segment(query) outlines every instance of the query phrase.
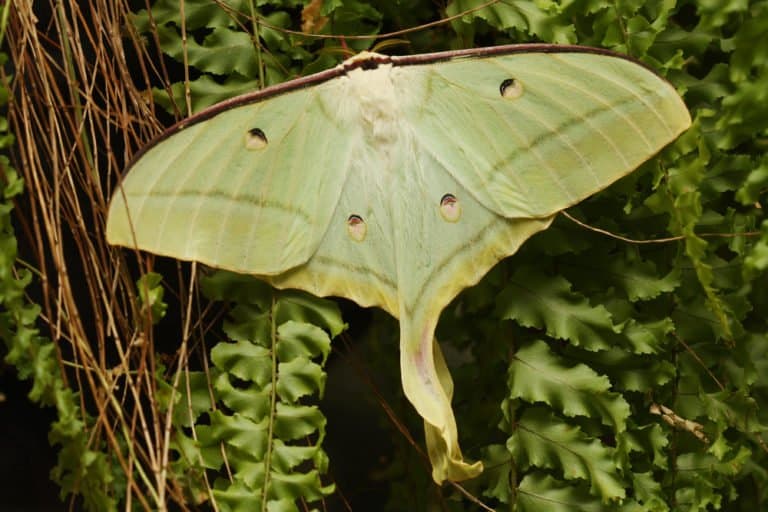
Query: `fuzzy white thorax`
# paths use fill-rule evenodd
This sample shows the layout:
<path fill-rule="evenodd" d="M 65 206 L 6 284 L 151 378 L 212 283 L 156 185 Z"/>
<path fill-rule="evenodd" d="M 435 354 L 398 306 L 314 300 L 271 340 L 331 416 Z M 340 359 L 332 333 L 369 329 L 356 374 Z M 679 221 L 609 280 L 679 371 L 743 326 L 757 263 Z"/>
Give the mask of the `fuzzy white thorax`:
<path fill-rule="evenodd" d="M 398 136 L 399 106 L 392 78 L 393 68 L 391 64 L 380 64 L 376 69 L 355 68 L 348 73 L 348 94 L 342 101 L 355 110 L 354 115 L 359 116 L 362 128 L 372 135 L 373 141 L 378 144 L 392 144 L 396 142 Z"/>

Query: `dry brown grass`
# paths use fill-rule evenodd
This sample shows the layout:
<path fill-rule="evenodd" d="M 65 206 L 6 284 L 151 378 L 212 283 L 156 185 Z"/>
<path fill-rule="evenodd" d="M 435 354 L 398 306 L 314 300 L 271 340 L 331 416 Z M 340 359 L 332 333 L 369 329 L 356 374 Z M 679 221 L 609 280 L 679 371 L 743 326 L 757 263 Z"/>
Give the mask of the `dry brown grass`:
<path fill-rule="evenodd" d="M 108 202 L 124 166 L 137 149 L 161 130 L 151 98 L 145 92 L 151 83 L 168 83 L 160 56 L 148 53 L 147 47 L 128 21 L 128 2 L 120 0 L 95 0 L 90 2 L 18 0 L 12 10 L 7 36 L 14 71 L 13 100 L 8 113 L 12 132 L 17 135 L 15 162 L 28 187 L 19 208 L 21 255 L 38 275 L 39 295 L 47 335 L 55 342 L 63 375 L 69 386 L 79 390 L 81 414 L 96 417 L 88 432 L 92 449 L 107 451 L 129 480 L 125 498 L 125 508 L 164 509 L 169 501 L 185 506 L 182 491 L 166 474 L 169 455 L 170 413 L 158 410 L 156 343 L 147 312 L 139 310 L 134 277 L 153 268 L 151 257 L 110 247 L 105 243 L 105 224 Z M 193 280 L 179 272 L 178 296 L 185 333 L 193 331 L 189 306 Z M 163 340 L 179 350 L 168 365 L 169 378 L 178 380 L 186 363 L 187 335 L 179 334 L 177 340 Z"/>

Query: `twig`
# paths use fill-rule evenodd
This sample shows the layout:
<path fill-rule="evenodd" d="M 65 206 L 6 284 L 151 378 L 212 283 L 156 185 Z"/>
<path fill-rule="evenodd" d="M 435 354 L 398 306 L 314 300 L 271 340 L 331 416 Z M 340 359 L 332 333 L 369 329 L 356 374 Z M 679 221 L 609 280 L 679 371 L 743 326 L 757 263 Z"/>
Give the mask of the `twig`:
<path fill-rule="evenodd" d="M 571 221 L 584 228 L 607 236 L 619 240 L 629 243 L 638 244 L 649 244 L 666 243 L 683 240 L 687 237 L 682 235 L 662 238 L 641 240 L 625 237 L 600 228 L 598 228 L 583 222 L 570 215 L 566 210 L 559 212 Z M 714 233 L 710 232 L 704 233 L 697 233 L 696 236 L 703 238 L 714 238 L 718 237 L 729 238 L 741 236 L 761 236 L 761 231 L 747 231 L 749 232 L 729 233 Z"/>

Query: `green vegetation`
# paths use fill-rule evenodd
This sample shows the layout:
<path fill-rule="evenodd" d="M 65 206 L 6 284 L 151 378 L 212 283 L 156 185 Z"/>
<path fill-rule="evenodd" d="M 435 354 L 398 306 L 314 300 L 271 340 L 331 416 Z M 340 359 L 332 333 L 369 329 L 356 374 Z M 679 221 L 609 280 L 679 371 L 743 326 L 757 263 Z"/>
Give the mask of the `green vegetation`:
<path fill-rule="evenodd" d="M 429 1 L 184 0 L 156 0 L 150 11 L 114 12 L 97 7 L 85 18 L 75 5 L 6 4 L 6 47 L 14 74 L 4 76 L 2 96 L 9 117 L 0 121 L 2 204 L 0 210 L 0 332 L 5 342 L 4 360 L 33 385 L 30 398 L 59 412 L 50 435 L 61 451 L 53 476 L 66 496 L 90 510 L 197 508 L 217 510 L 321 510 L 334 491 L 334 461 L 323 452 L 326 422 L 318 403 L 325 389 L 327 357 L 344 327 L 335 303 L 292 292 L 278 292 L 250 279 L 217 272 L 198 279 L 201 269 L 106 246 L 103 231 L 106 205 L 127 159 L 168 122 L 230 96 L 330 67 L 351 51 L 374 48 L 378 41 L 350 36 L 392 33 L 453 15 L 450 22 L 385 38 L 398 44 L 379 51 L 401 53 L 538 41 L 599 46 L 632 55 L 667 77 L 683 95 L 695 122 L 691 129 L 641 169 L 563 215 L 446 308 L 437 331 L 456 382 L 454 404 L 467 457 L 484 460 L 486 473 L 459 486 L 432 486 L 422 453 L 399 430 L 391 429 L 393 453 L 371 482 L 388 492 L 387 510 L 478 510 L 478 500 L 497 511 L 650 511 L 761 510 L 768 507 L 768 412 L 768 2 L 548 0 L 453 0 L 442 7 Z M 395 324 L 379 315 L 358 345 L 401 427 L 419 436 L 419 420 L 401 399 Z M 36 307 L 24 293 L 29 286 L 44 298 Z M 19 259 L 16 236 L 32 249 Z M 32 14 L 56 21 L 35 24 Z M 338 338 L 333 351 L 345 351 Z"/>

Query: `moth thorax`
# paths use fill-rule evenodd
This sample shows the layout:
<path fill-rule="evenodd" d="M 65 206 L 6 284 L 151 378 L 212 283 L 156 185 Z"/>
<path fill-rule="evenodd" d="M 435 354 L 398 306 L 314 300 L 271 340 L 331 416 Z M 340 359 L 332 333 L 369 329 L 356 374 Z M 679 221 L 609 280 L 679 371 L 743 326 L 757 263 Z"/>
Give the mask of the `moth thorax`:
<path fill-rule="evenodd" d="M 346 101 L 357 102 L 358 113 L 363 126 L 377 143 L 395 143 L 398 135 L 399 106 L 392 81 L 392 65 L 384 64 L 374 69 L 355 69 L 349 73 L 350 83 L 350 94 Z"/>

